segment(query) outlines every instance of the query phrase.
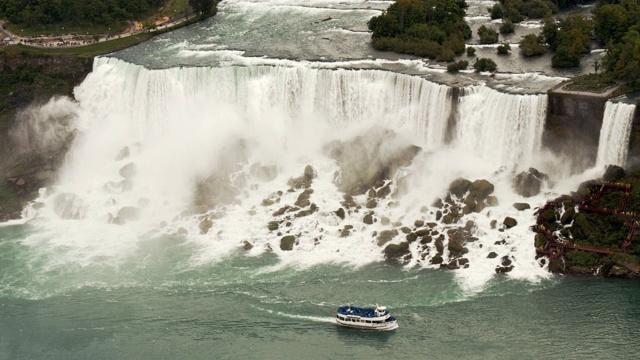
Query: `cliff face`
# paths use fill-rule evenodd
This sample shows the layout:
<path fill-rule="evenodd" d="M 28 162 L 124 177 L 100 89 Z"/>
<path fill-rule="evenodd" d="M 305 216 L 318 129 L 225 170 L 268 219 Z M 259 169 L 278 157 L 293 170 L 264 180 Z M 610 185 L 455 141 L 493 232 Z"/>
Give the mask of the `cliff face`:
<path fill-rule="evenodd" d="M 629 150 L 627 158 L 627 168 L 631 170 L 636 171 L 640 170 L 640 112 L 637 108 L 634 115 L 630 137 L 629 146 Z"/>
<path fill-rule="evenodd" d="M 549 104 L 543 137 L 543 144 L 559 156 L 572 160 L 573 167 L 571 172 L 578 172 L 595 165 L 597 155 L 600 132 L 607 98 L 595 96 L 549 92 L 548 97 Z"/>
<path fill-rule="evenodd" d="M 0 48 L 0 221 L 19 217 L 25 203 L 35 198 L 40 187 L 53 180 L 73 137 L 70 133 L 67 140 L 51 148 L 33 147 L 34 150 L 25 151 L 25 146 L 16 143 L 10 135 L 11 129 L 15 127 L 18 112 L 31 104 L 44 103 L 54 96 L 72 96 L 73 88 L 83 80 L 92 68 L 92 59 L 67 56 L 40 56 L 24 53 L 17 47 Z"/>

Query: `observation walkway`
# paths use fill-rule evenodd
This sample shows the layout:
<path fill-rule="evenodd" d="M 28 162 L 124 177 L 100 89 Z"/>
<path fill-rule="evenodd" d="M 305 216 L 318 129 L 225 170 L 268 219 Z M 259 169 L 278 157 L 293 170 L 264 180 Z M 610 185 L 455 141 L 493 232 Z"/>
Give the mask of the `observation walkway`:
<path fill-rule="evenodd" d="M 581 199 L 571 196 L 563 196 L 547 203 L 537 211 L 537 233 L 544 235 L 547 241 L 544 247 L 538 248 L 536 250 L 538 254 L 547 255 L 552 259 L 556 259 L 562 257 L 566 250 L 575 250 L 595 253 L 601 255 L 607 255 L 623 253 L 627 253 L 631 247 L 636 233 L 640 228 L 640 221 L 632 219 L 639 218 L 637 213 L 625 211 L 629 201 L 632 187 L 631 184 L 621 183 L 603 182 L 596 192 L 592 191 L 592 195 Z M 624 226 L 629 228 L 629 233 L 626 240 L 619 249 L 609 249 L 576 244 L 564 238 L 560 238 L 553 232 L 544 226 L 543 221 L 543 213 L 548 210 L 553 208 L 555 214 L 555 209 L 558 205 L 567 200 L 569 200 L 579 203 L 578 207 L 579 211 L 592 212 L 601 214 L 621 217 L 625 219 Z M 619 210 L 592 206 L 591 203 L 600 199 L 606 190 L 622 191 L 624 196 L 621 202 Z"/>

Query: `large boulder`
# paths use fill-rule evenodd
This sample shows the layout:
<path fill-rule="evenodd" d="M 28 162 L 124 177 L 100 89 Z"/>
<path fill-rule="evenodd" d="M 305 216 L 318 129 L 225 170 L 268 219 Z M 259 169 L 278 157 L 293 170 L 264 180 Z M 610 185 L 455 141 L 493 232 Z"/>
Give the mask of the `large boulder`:
<path fill-rule="evenodd" d="M 450 183 L 449 188 L 449 192 L 459 198 L 460 198 L 468 191 L 470 186 L 471 186 L 472 182 L 466 179 L 463 178 L 459 178 Z"/>
<path fill-rule="evenodd" d="M 335 182 L 340 191 L 350 194 L 362 194 L 372 188 L 377 188 L 376 183 L 383 184 L 385 180 L 392 179 L 398 168 L 410 165 L 414 157 L 421 151 L 420 147 L 406 143 L 394 131 L 375 128 L 364 134 L 348 141 L 334 141 L 325 146 L 324 151 L 330 157 L 336 160 L 340 168 L 340 172 L 335 178 Z M 385 190 L 379 195 L 384 195 Z"/>
<path fill-rule="evenodd" d="M 513 218 L 509 217 L 506 217 L 503 222 L 506 228 L 511 228 L 517 225 L 517 221 Z"/>
<path fill-rule="evenodd" d="M 614 182 L 619 180 L 625 177 L 625 172 L 623 168 L 619 166 L 613 165 L 608 165 L 605 170 L 604 175 L 603 173 L 602 180 L 605 181 Z"/>
<path fill-rule="evenodd" d="M 398 260 L 402 257 L 406 256 L 410 253 L 409 246 L 409 242 L 403 242 L 399 244 L 390 244 L 386 246 L 384 250 L 385 258 L 388 260 L 396 259 Z"/>
<path fill-rule="evenodd" d="M 529 168 L 529 170 L 525 172 L 522 172 L 515 177 L 512 181 L 512 187 L 515 192 L 520 195 L 526 197 L 530 197 L 538 195 L 540 193 L 543 182 L 548 180 L 548 176 L 540 172 L 534 168 Z"/>
<path fill-rule="evenodd" d="M 518 202 L 513 204 L 513 207 L 519 211 L 523 211 L 531 208 L 530 204 L 526 203 L 522 203 Z"/>
<path fill-rule="evenodd" d="M 489 195 L 493 193 L 494 189 L 494 185 L 487 180 L 483 179 L 480 179 L 473 182 L 469 187 L 469 191 L 470 193 L 476 201 L 484 201 Z"/>
<path fill-rule="evenodd" d="M 287 236 L 282 237 L 280 243 L 280 249 L 284 251 L 291 251 L 295 242 L 295 236 L 291 235 L 287 235 Z"/>

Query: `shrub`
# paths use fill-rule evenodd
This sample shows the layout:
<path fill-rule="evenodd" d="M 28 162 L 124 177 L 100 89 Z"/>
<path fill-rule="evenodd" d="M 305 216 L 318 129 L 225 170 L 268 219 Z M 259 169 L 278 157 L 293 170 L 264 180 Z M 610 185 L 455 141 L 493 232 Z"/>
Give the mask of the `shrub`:
<path fill-rule="evenodd" d="M 462 70 L 467 69 L 468 65 L 468 61 L 461 60 L 459 61 L 451 64 L 447 66 L 447 71 L 450 72 L 454 73 L 459 71 Z"/>
<path fill-rule="evenodd" d="M 438 56 L 437 55 L 435 60 L 438 61 L 442 61 L 447 62 L 452 61 L 455 57 L 455 53 L 450 49 L 443 49 L 441 53 Z"/>
<path fill-rule="evenodd" d="M 503 18 L 504 11 L 503 6 L 499 3 L 495 3 L 490 12 L 491 14 L 491 18 L 492 20 L 499 19 Z"/>
<path fill-rule="evenodd" d="M 497 70 L 497 66 L 495 62 L 492 60 L 488 58 L 480 58 L 473 65 L 475 70 L 479 72 L 483 71 L 486 72 L 493 72 Z"/>
<path fill-rule="evenodd" d="M 501 45 L 497 47 L 497 50 L 498 54 L 503 55 L 507 55 L 511 49 L 509 44 L 507 43 L 502 43 Z"/>
<path fill-rule="evenodd" d="M 468 57 L 469 56 L 474 56 L 476 51 L 477 50 L 473 47 L 467 47 L 466 52 Z"/>
<path fill-rule="evenodd" d="M 481 44 L 492 44 L 497 43 L 498 39 L 498 33 L 494 30 L 483 25 L 478 29 L 477 33 L 480 37 L 480 40 Z"/>
<path fill-rule="evenodd" d="M 515 27 L 513 23 L 509 20 L 505 20 L 501 25 L 499 29 L 499 32 L 502 34 L 509 34 L 514 32 L 515 31 Z"/>

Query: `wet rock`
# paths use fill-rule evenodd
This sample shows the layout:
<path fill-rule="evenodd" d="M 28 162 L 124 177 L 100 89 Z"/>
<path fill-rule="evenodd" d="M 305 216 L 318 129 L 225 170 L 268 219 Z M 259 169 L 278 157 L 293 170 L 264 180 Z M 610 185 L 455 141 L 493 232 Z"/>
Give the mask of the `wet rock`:
<path fill-rule="evenodd" d="M 438 264 L 442 264 L 443 260 L 441 254 L 435 254 L 431 260 L 431 264 L 438 265 Z"/>
<path fill-rule="evenodd" d="M 311 180 L 316 177 L 316 175 L 315 171 L 311 165 L 307 165 L 304 170 L 304 177 L 310 180 Z"/>
<path fill-rule="evenodd" d="M 253 243 L 252 245 L 249 241 L 245 240 L 243 243 L 243 249 L 246 251 L 248 251 L 252 249 L 253 247 Z"/>
<path fill-rule="evenodd" d="M 201 234 L 206 234 L 213 226 L 213 222 L 210 220 L 206 218 L 199 223 L 199 229 L 201 230 Z"/>
<path fill-rule="evenodd" d="M 561 217 L 560 221 L 562 225 L 566 225 L 570 224 L 573 219 L 574 215 L 576 214 L 575 209 L 576 208 L 571 207 L 567 209 L 566 209 Z"/>
<path fill-rule="evenodd" d="M 424 245 L 425 244 L 427 244 L 431 242 L 432 241 L 432 237 L 429 235 L 425 235 L 427 236 L 423 236 L 420 242 L 420 243 Z"/>
<path fill-rule="evenodd" d="M 529 168 L 529 171 L 518 174 L 512 181 L 512 187 L 515 192 L 520 195 L 526 197 L 531 197 L 539 194 L 542 186 L 543 182 L 548 180 L 548 176 L 544 174 L 533 168 Z"/>
<path fill-rule="evenodd" d="M 497 253 L 492 251 L 493 252 L 490 252 L 487 256 L 487 258 L 492 259 L 497 257 L 498 256 Z"/>
<path fill-rule="evenodd" d="M 510 266 L 512 263 L 511 259 L 507 256 L 503 256 L 501 260 L 501 265 L 504 266 Z"/>
<path fill-rule="evenodd" d="M 281 238 L 280 243 L 280 249 L 284 251 L 291 251 L 295 242 L 295 236 L 291 235 L 289 235 Z"/>
<path fill-rule="evenodd" d="M 521 211 L 526 210 L 531 208 L 531 206 L 527 203 L 515 203 L 514 202 L 513 207 L 519 211 Z"/>
<path fill-rule="evenodd" d="M 475 222 L 471 220 L 468 220 L 465 225 L 464 230 L 470 233 L 474 228 L 475 226 Z"/>
<path fill-rule="evenodd" d="M 262 203 L 260 204 L 263 206 L 270 206 L 274 204 L 275 202 L 274 200 L 270 199 L 263 199 Z"/>
<path fill-rule="evenodd" d="M 135 176 L 136 170 L 136 166 L 135 164 L 131 162 L 122 167 L 119 171 L 119 173 L 123 178 L 127 179 L 131 179 Z"/>
<path fill-rule="evenodd" d="M 338 210 L 334 212 L 340 219 L 344 220 L 345 218 L 345 210 L 343 208 L 339 208 Z"/>
<path fill-rule="evenodd" d="M 494 185 L 488 181 L 484 179 L 480 179 L 475 181 L 470 185 L 469 190 L 470 194 L 473 196 L 476 201 L 484 201 L 494 190 Z"/>
<path fill-rule="evenodd" d="M 414 225 L 416 228 L 423 227 L 425 222 L 422 220 L 416 220 L 414 223 Z"/>
<path fill-rule="evenodd" d="M 406 240 L 411 243 L 412 242 L 416 240 L 417 240 L 418 237 L 419 236 L 414 233 L 410 233 L 406 235 Z"/>
<path fill-rule="evenodd" d="M 402 227 L 401 227 L 400 231 L 401 231 L 406 234 L 407 234 L 411 233 L 411 229 L 408 227 L 404 226 Z"/>
<path fill-rule="evenodd" d="M 390 244 L 386 246 L 384 250 L 385 258 L 388 260 L 394 259 L 398 259 L 410 253 L 409 246 L 409 242 L 403 242 L 399 244 Z"/>
<path fill-rule="evenodd" d="M 495 196 L 488 196 L 486 200 L 486 202 L 487 206 L 494 207 L 499 205 L 499 202 L 497 197 Z"/>
<path fill-rule="evenodd" d="M 435 244 L 436 249 L 439 254 L 443 254 L 444 250 L 444 237 L 440 238 L 436 239 Z"/>
<path fill-rule="evenodd" d="M 472 182 L 466 179 L 462 178 L 459 178 L 450 183 L 449 188 L 449 192 L 459 198 L 461 198 L 469 189 L 472 183 Z"/>
<path fill-rule="evenodd" d="M 431 231 L 430 229 L 426 228 L 421 228 L 423 229 L 419 229 L 415 232 L 418 237 L 422 237 L 429 234 Z"/>
<path fill-rule="evenodd" d="M 279 227 L 279 223 L 276 221 L 270 221 L 268 224 L 268 229 L 271 231 L 277 230 Z"/>
<path fill-rule="evenodd" d="M 376 196 L 379 198 L 383 198 L 388 196 L 391 192 L 391 190 L 390 183 L 387 184 L 376 191 Z"/>
<path fill-rule="evenodd" d="M 496 266 L 495 272 L 499 274 L 502 273 L 506 273 L 511 271 L 514 267 L 512 266 L 498 266 L 497 268 Z"/>
<path fill-rule="evenodd" d="M 364 223 L 368 225 L 374 224 L 373 223 L 373 213 L 368 213 L 364 216 L 363 220 L 363 224 Z"/>
<path fill-rule="evenodd" d="M 380 220 L 380 222 L 383 226 L 387 226 L 391 224 L 391 220 L 387 217 L 383 217 Z"/>
<path fill-rule="evenodd" d="M 351 194 L 361 193 L 392 178 L 400 167 L 410 165 L 414 157 L 420 152 L 422 148 L 412 145 L 408 145 L 391 130 L 375 128 L 368 131 L 363 135 L 348 141 L 333 141 L 324 147 L 325 154 L 336 160 L 340 168 L 340 176 L 336 177 L 336 184 L 340 191 Z"/>
<path fill-rule="evenodd" d="M 294 215 L 296 218 L 308 216 L 312 214 L 317 211 L 319 209 L 315 203 L 311 203 L 311 204 L 308 209 L 300 211 Z"/>
<path fill-rule="evenodd" d="M 365 206 L 366 208 L 371 209 L 376 208 L 377 206 L 377 201 L 375 199 L 371 199 L 369 200 L 368 200 Z"/>
<path fill-rule="evenodd" d="M 624 169 L 619 166 L 613 165 L 608 165 L 605 170 L 604 175 L 603 173 L 602 180 L 605 181 L 614 182 L 619 180 L 625 177 L 625 173 Z"/>
<path fill-rule="evenodd" d="M 391 240 L 396 236 L 398 235 L 398 231 L 395 229 L 391 229 L 393 230 L 385 230 L 381 231 L 377 238 L 377 242 L 378 246 L 382 246 Z"/>
<path fill-rule="evenodd" d="M 443 213 L 442 215 L 442 211 L 438 210 L 436 213 L 436 221 L 440 221 L 440 218 L 441 220 Z"/>
<path fill-rule="evenodd" d="M 517 225 L 517 221 L 513 218 L 509 217 L 506 217 L 503 222 L 503 223 L 508 229 L 513 227 Z"/>

